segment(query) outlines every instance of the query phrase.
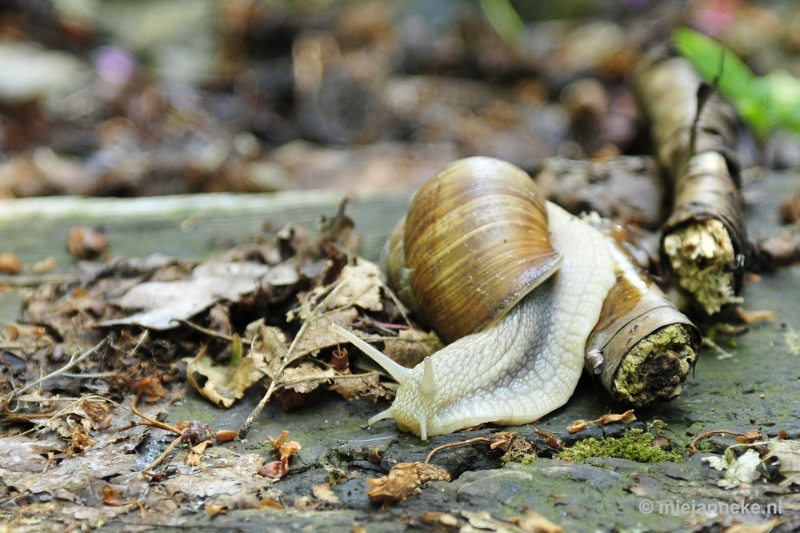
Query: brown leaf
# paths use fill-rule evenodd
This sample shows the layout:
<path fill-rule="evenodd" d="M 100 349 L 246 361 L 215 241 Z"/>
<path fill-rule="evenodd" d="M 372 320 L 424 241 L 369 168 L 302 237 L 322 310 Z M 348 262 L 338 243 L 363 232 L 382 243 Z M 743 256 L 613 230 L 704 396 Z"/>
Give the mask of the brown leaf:
<path fill-rule="evenodd" d="M 392 467 L 388 475 L 378 479 L 365 479 L 370 486 L 366 493 L 374 503 L 391 503 L 404 500 L 410 496 L 421 491 L 420 486 L 426 482 L 435 481 L 450 481 L 450 475 L 444 468 L 431 464 L 415 462 L 416 463 L 399 463 Z"/>
<path fill-rule="evenodd" d="M 354 400 L 362 396 L 368 396 L 374 398 L 386 397 L 387 391 L 380 383 L 380 375 L 374 372 L 369 373 L 353 375 L 338 375 L 332 379 L 329 388 L 339 394 L 348 401 Z"/>
<path fill-rule="evenodd" d="M 423 361 L 425 357 L 433 354 L 444 346 L 436 334 L 432 332 L 425 332 L 421 330 L 408 328 L 400 330 L 397 337 L 386 337 L 382 339 L 385 345 L 383 352 L 389 357 L 405 367 L 411 368 Z"/>
<path fill-rule="evenodd" d="M 748 444 L 762 440 L 763 438 L 759 431 L 755 429 L 750 429 L 746 434 L 738 436 L 735 439 L 736 442 L 740 444 Z"/>
<path fill-rule="evenodd" d="M 800 441 L 794 440 L 780 440 L 778 441 L 770 441 L 768 445 L 770 452 L 764 457 L 764 461 L 771 459 L 776 459 L 779 463 L 779 471 L 785 478 L 780 485 L 788 485 L 795 484 L 800 485 Z"/>
<path fill-rule="evenodd" d="M 186 458 L 186 464 L 190 466 L 197 466 L 201 463 L 202 456 L 206 449 L 211 443 L 211 440 L 206 440 L 190 448 L 189 452 Z"/>
<path fill-rule="evenodd" d="M 325 503 L 336 504 L 340 503 L 339 499 L 333 491 L 330 483 L 324 483 L 322 484 L 314 485 L 312 488 L 312 494 L 317 498 Z"/>
<path fill-rule="evenodd" d="M 621 414 L 613 414 L 609 413 L 602 416 L 595 420 L 596 424 L 601 427 L 612 423 L 621 422 L 625 424 L 630 423 L 636 420 L 633 410 L 629 410 Z"/>
<path fill-rule="evenodd" d="M 383 310 L 380 289 L 382 285 L 380 271 L 377 265 L 359 257 L 355 266 L 348 265 L 343 268 L 337 283 L 324 300 L 325 306 L 329 309 L 337 309 L 357 306 L 362 309 L 378 312 Z"/>
<path fill-rule="evenodd" d="M 125 504 L 125 502 L 118 490 L 114 486 L 106 485 L 103 489 L 103 500 L 106 505 L 113 506 L 120 506 Z"/>
<path fill-rule="evenodd" d="M 10 274 L 12 275 L 17 274 L 21 270 L 22 266 L 20 259 L 14 254 L 9 252 L 0 253 L 0 273 Z"/>
<path fill-rule="evenodd" d="M 437 525 L 442 526 L 446 529 L 451 530 L 455 530 L 459 527 L 460 523 L 457 517 L 452 514 L 443 512 L 436 512 L 428 511 L 420 514 L 421 521 L 430 525 Z"/>
<path fill-rule="evenodd" d="M 232 406 L 235 401 L 243 397 L 246 390 L 264 377 L 263 366 L 251 353 L 241 359 L 236 367 L 217 365 L 207 353 L 202 348 L 196 357 L 190 361 L 187 367 L 187 379 L 198 392 L 219 406 L 228 408 Z"/>
<path fill-rule="evenodd" d="M 83 227 L 74 227 L 69 230 L 67 238 L 67 248 L 72 254 L 80 259 L 93 259 L 100 255 L 108 246 L 110 242 L 108 238 L 102 230 L 93 228 Z"/>
<path fill-rule="evenodd" d="M 270 478 L 275 479 L 280 479 L 288 472 L 288 468 L 283 462 L 279 460 L 266 463 L 260 467 L 258 471 L 259 475 Z"/>
<path fill-rule="evenodd" d="M 592 424 L 592 421 L 582 420 L 584 419 L 580 419 L 573 422 L 567 429 L 570 434 L 573 434 L 581 431 L 587 427 Z"/>
<path fill-rule="evenodd" d="M 283 509 L 286 507 L 278 501 L 268 498 L 265 499 L 260 501 L 257 506 L 260 509 Z"/>
<path fill-rule="evenodd" d="M 214 437 L 217 442 L 228 442 L 233 440 L 238 437 L 238 432 L 231 430 L 220 430 L 215 433 Z"/>
<path fill-rule="evenodd" d="M 227 506 L 221 504 L 211 503 L 205 503 L 205 511 L 208 515 L 212 516 L 216 516 L 219 514 L 224 514 L 229 510 Z"/>
<path fill-rule="evenodd" d="M 562 533 L 563 527 L 554 524 L 542 515 L 530 509 L 524 509 L 525 515 L 522 517 L 514 517 L 507 520 L 510 522 L 518 525 L 521 529 L 527 533 Z"/>

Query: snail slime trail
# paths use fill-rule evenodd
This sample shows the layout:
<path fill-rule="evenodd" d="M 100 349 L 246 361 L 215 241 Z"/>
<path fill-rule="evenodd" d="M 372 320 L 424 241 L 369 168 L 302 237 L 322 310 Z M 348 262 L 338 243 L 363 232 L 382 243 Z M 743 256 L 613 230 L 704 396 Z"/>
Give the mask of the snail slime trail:
<path fill-rule="evenodd" d="M 438 333 L 441 322 L 456 340 L 414 368 L 404 369 L 341 327 L 330 326 L 379 362 L 400 383 L 395 401 L 389 409 L 369 421 L 393 418 L 401 430 L 412 432 L 424 439 L 487 422 L 522 424 L 535 421 L 566 403 L 573 393 L 582 370 L 587 337 L 596 324 L 606 295 L 615 282 L 614 265 L 604 238 L 597 230 L 555 205 L 543 202 L 532 180 L 516 166 L 491 158 L 475 157 L 453 163 L 434 176 L 414 198 L 405 225 L 403 278 L 410 280 L 416 301 Z M 471 258 L 483 237 L 480 233 L 487 225 L 495 230 L 505 227 L 528 235 L 525 242 L 533 251 L 533 258 L 520 255 L 520 250 L 498 248 L 498 241 L 516 244 L 515 237 L 489 240 L 487 262 Z M 467 321 L 474 324 L 472 331 L 453 333 L 452 322 L 458 322 L 460 309 L 442 310 L 442 303 L 449 298 L 418 293 L 429 281 L 432 287 L 449 290 L 454 283 L 466 283 L 466 287 L 456 287 L 455 303 L 466 307 Z M 488 296 L 475 289 L 498 279 L 495 263 L 507 269 L 509 264 L 525 266 L 522 273 L 510 280 L 510 287 L 492 287 L 501 294 Z M 408 231 L 427 231 L 424 224 L 426 217 L 441 221 L 431 232 L 408 237 Z M 494 297 L 501 309 L 483 309 Z M 452 217 L 439 209 L 463 210 Z M 424 249 L 421 259 L 408 255 Z M 510 216 L 523 218 L 523 222 L 502 219 Z M 434 241 L 444 252 L 429 248 Z M 465 211 L 479 213 L 477 220 Z M 480 317 L 476 309 L 487 312 Z"/>

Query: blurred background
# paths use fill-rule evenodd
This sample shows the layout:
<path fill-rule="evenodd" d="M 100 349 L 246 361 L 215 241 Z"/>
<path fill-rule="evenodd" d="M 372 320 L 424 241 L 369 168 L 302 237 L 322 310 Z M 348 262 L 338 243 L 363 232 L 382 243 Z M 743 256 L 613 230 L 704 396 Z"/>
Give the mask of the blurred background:
<path fill-rule="evenodd" d="M 558 155 L 576 159 L 600 159 L 647 152 L 650 145 L 626 76 L 644 49 L 667 39 L 676 26 L 687 25 L 719 40 L 745 60 L 758 75 L 779 69 L 800 77 L 800 2 L 748 2 L 741 0 L 654 1 L 640 0 L 559 1 L 439 0 L 302 0 L 0 0 L 0 198 L 52 195 L 141 196 L 223 191 L 246 192 L 330 188 L 368 193 L 412 191 L 448 161 L 471 155 L 495 155 L 534 173 L 547 157 Z M 779 131 L 758 146 L 745 135 L 745 163 L 782 167 L 800 167 L 800 140 Z"/>

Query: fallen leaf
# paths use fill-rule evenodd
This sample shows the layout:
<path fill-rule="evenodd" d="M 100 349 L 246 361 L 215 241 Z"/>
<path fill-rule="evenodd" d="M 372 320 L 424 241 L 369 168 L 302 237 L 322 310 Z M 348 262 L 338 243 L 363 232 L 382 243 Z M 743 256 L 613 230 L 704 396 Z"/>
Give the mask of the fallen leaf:
<path fill-rule="evenodd" d="M 275 479 L 280 479 L 288 472 L 288 468 L 284 465 L 283 461 L 278 460 L 266 463 L 260 467 L 258 471 L 259 475 L 270 478 Z"/>
<path fill-rule="evenodd" d="M 261 278 L 270 270 L 268 266 L 252 262 L 227 262 L 210 260 L 195 267 L 189 279 L 173 281 L 154 281 L 137 284 L 121 298 L 119 305 L 125 310 L 143 310 L 126 318 L 102 321 L 101 325 L 137 325 L 153 329 L 164 330 L 180 326 L 179 320 L 187 320 L 221 300 L 238 301 L 242 295 L 255 291 L 259 286 Z"/>
<path fill-rule="evenodd" d="M 108 485 L 103 488 L 103 500 L 106 505 L 113 506 L 119 506 L 124 505 L 125 502 L 118 490 L 114 487 Z"/>
<path fill-rule="evenodd" d="M 248 388 L 262 379 L 265 374 L 263 364 L 258 364 L 258 359 L 254 357 L 252 351 L 242 358 L 236 367 L 217 365 L 204 349 L 201 349 L 197 356 L 188 363 L 186 374 L 189 382 L 198 392 L 219 406 L 228 408 L 232 406 L 235 401 L 243 397 L 245 392 Z"/>
<path fill-rule="evenodd" d="M 197 466 L 201 463 L 202 456 L 206 449 L 211 443 L 211 440 L 206 440 L 190 448 L 186 458 L 186 464 L 190 466 Z"/>
<path fill-rule="evenodd" d="M 56 265 L 56 261 L 54 257 L 49 257 L 45 259 L 34 264 L 31 268 L 32 272 L 36 274 L 43 274 L 49 272 L 54 269 Z"/>
<path fill-rule="evenodd" d="M 204 508 L 206 513 L 211 516 L 216 516 L 224 513 L 228 511 L 228 507 L 224 505 L 213 503 L 206 503 Z"/>
<path fill-rule="evenodd" d="M 521 529 L 527 533 L 561 533 L 564 528 L 551 522 L 542 515 L 530 509 L 526 508 L 522 517 L 511 517 L 508 521 L 518 525 Z"/>
<path fill-rule="evenodd" d="M 0 253 L 0 272 L 13 275 L 19 273 L 22 267 L 21 260 L 14 254 L 9 252 Z"/>
<path fill-rule="evenodd" d="M 67 249 L 76 257 L 82 259 L 93 259 L 100 255 L 108 246 L 110 242 L 102 229 L 83 227 L 74 227 L 69 230 L 67 238 Z"/>
<path fill-rule="evenodd" d="M 800 485 L 800 441 L 794 440 L 781 440 L 779 441 L 769 441 L 768 446 L 770 452 L 764 457 L 765 461 L 769 459 L 777 459 L 779 463 L 779 473 L 785 477 L 780 485 L 788 485 L 795 484 Z"/>
<path fill-rule="evenodd" d="M 621 414 L 616 414 L 608 413 L 594 420 L 589 421 L 580 419 L 573 422 L 567 429 L 570 434 L 573 434 L 581 431 L 590 425 L 595 424 L 601 427 L 613 423 L 620 422 L 627 424 L 636 420 L 633 410 L 629 410 Z"/>
<path fill-rule="evenodd" d="M 260 500 L 257 507 L 260 509 L 283 509 L 286 507 L 278 501 L 268 498 L 267 499 Z"/>
<path fill-rule="evenodd" d="M 312 494 L 318 499 L 326 503 L 335 504 L 341 503 L 339 499 L 333 491 L 330 483 L 324 483 L 322 484 L 314 485 L 312 488 Z"/>
<path fill-rule="evenodd" d="M 775 527 L 781 523 L 780 518 L 773 518 L 765 522 L 753 524 L 748 524 L 736 523 L 729 528 L 725 529 L 723 533 L 769 533 Z"/>
<path fill-rule="evenodd" d="M 367 493 L 372 501 L 378 503 L 391 503 L 404 500 L 410 496 L 421 491 L 420 486 L 425 483 L 432 481 L 450 481 L 450 474 L 444 468 L 426 463 L 413 462 L 415 463 L 399 463 L 392 467 L 388 475 L 377 479 L 365 479 L 370 486 Z"/>
<path fill-rule="evenodd" d="M 441 525 L 448 529 L 456 529 L 460 524 L 457 517 L 450 513 L 428 511 L 420 514 L 420 518 L 424 523 L 432 525 Z"/>
<path fill-rule="evenodd" d="M 220 430 L 215 433 L 214 437 L 217 442 L 228 442 L 233 440 L 238 437 L 238 432 L 231 430 Z"/>

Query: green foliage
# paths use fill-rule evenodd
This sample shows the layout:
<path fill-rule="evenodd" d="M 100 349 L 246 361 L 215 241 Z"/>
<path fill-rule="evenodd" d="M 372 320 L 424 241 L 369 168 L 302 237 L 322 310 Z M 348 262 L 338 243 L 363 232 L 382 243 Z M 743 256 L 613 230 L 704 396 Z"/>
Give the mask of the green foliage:
<path fill-rule="evenodd" d="M 507 45 L 513 46 L 519 36 L 524 30 L 525 25 L 512 5 L 509 0 L 480 0 L 480 4 L 483 11 L 490 23 Z"/>
<path fill-rule="evenodd" d="M 776 70 L 763 77 L 757 77 L 735 54 L 713 39 L 687 28 L 677 28 L 673 35 L 678 52 L 692 63 L 704 79 L 710 82 L 716 78 L 719 91 L 733 103 L 741 117 L 752 127 L 758 137 L 763 140 L 772 128 L 781 127 L 800 135 L 800 80 L 781 70 Z"/>

